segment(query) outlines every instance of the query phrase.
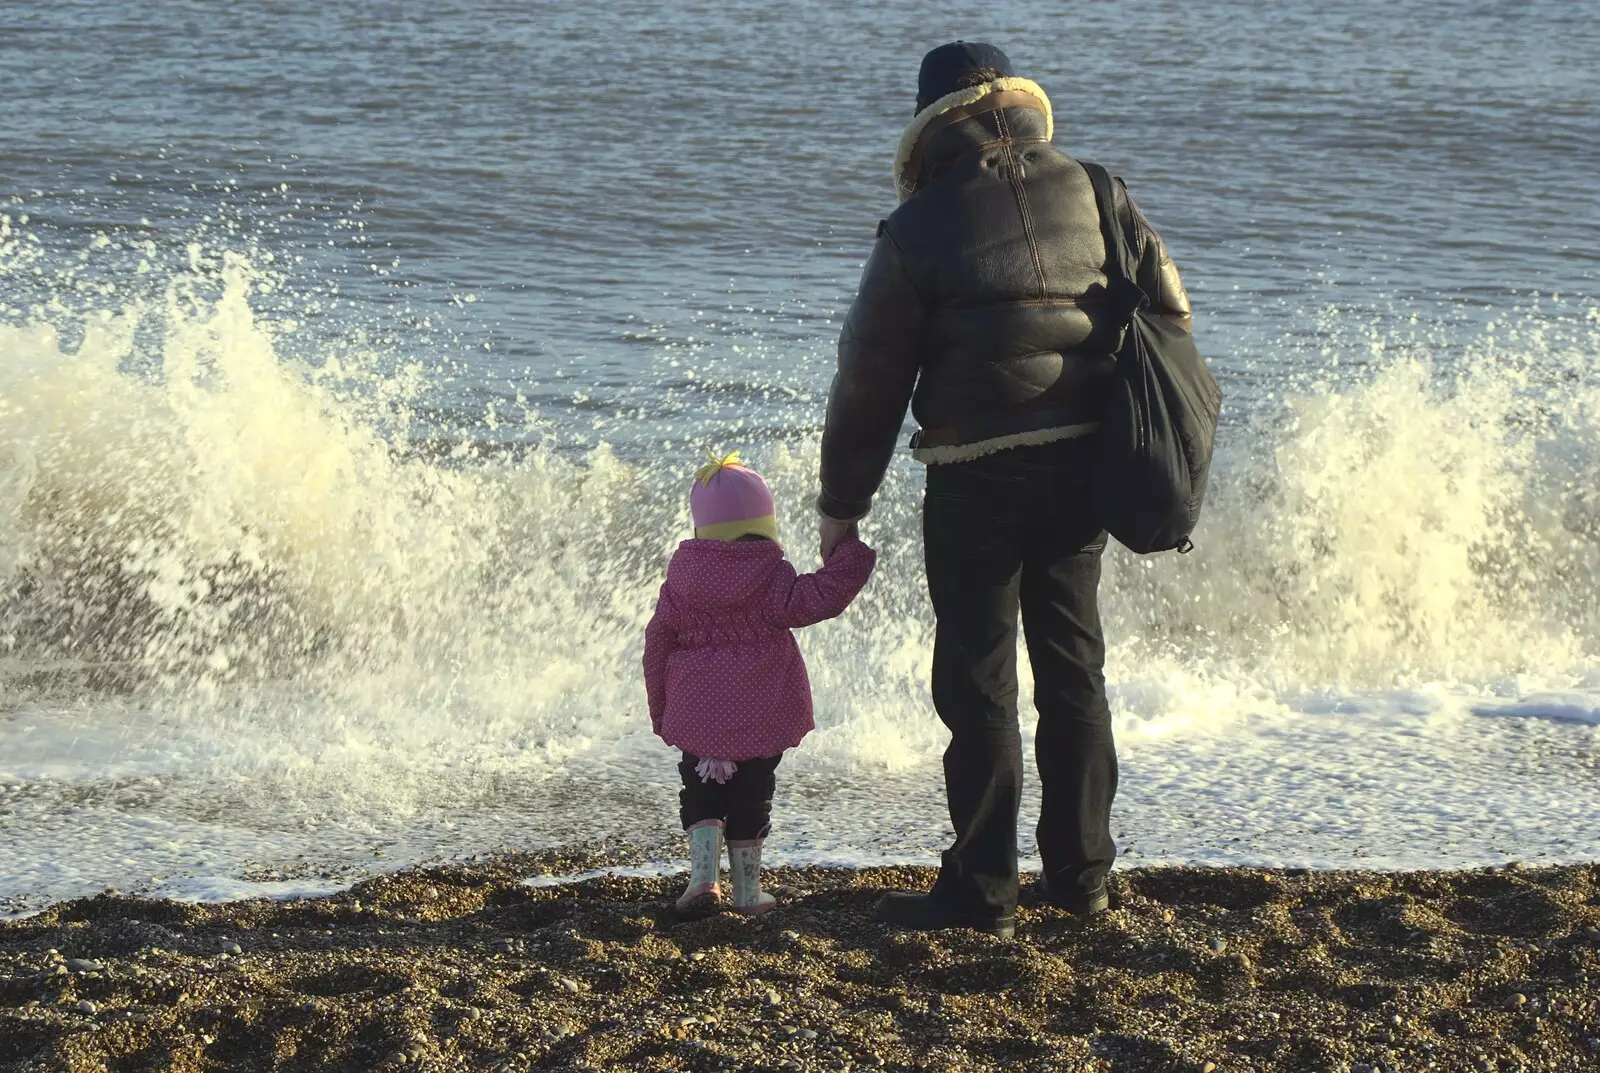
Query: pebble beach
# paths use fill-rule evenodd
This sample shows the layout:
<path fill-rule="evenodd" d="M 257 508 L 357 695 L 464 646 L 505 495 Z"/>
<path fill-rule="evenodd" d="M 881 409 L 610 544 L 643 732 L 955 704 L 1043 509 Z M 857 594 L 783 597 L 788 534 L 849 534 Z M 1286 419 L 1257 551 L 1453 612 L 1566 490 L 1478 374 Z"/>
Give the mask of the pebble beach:
<path fill-rule="evenodd" d="M 509 857 L 375 877 L 333 897 L 203 904 L 141 899 L 110 892 L 0 924 L 0 1070 L 120 1071 L 261 1070 L 1007 1070 L 1339 1073 L 1587 1070 L 1600 1064 L 1600 865 L 1399 873 L 1149 867 L 1113 873 L 1114 909 L 1087 920 L 1024 901 L 1014 940 L 965 931 L 900 933 L 873 922 L 870 907 L 883 890 L 927 887 L 929 869 L 778 869 L 771 875 L 781 906 L 768 916 L 679 919 L 670 905 L 682 879 L 605 875 L 566 883 L 551 879 L 629 861 L 626 848 Z"/>

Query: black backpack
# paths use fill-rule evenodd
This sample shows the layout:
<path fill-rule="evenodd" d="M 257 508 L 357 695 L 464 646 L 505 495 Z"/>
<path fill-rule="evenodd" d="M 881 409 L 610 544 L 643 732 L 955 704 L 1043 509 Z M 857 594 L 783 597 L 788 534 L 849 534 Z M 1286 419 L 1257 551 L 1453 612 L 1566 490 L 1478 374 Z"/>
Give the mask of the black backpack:
<path fill-rule="evenodd" d="M 1130 248 L 1129 236 L 1117 212 L 1111 175 L 1099 165 L 1082 162 L 1094 186 L 1108 256 L 1109 300 L 1116 317 L 1127 324 L 1110 399 L 1099 430 L 1099 456 L 1092 494 L 1101 525 L 1122 544 L 1138 554 L 1191 549 L 1190 535 L 1197 524 L 1206 487 L 1222 394 L 1188 332 L 1150 307 L 1148 297 L 1136 283 L 1138 252 Z"/>

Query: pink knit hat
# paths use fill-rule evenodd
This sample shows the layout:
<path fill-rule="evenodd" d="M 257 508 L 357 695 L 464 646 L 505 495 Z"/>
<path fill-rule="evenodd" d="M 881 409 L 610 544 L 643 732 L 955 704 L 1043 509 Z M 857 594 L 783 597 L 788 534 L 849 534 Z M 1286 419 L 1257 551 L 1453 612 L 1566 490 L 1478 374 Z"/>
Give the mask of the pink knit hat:
<path fill-rule="evenodd" d="M 721 457 L 712 451 L 709 463 L 697 470 L 690 495 L 690 505 L 695 527 L 695 538 L 731 541 L 746 535 L 759 535 L 778 542 L 774 499 L 764 479 L 741 464 L 736 451 Z"/>

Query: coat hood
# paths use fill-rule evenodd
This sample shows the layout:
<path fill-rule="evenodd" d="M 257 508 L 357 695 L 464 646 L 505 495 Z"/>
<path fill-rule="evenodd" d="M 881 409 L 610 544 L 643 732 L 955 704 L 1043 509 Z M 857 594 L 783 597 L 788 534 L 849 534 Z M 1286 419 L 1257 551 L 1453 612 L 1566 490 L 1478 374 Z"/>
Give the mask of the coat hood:
<path fill-rule="evenodd" d="M 713 611 L 747 606 L 769 583 L 775 568 L 784 561 L 783 548 L 771 541 L 730 541 L 691 539 L 680 544 L 668 567 L 666 585 L 675 603 L 684 610 Z"/>
<path fill-rule="evenodd" d="M 894 162 L 894 176 L 901 202 L 912 195 L 917 188 L 922 168 L 918 159 L 929 141 L 940 131 L 964 119 L 1005 108 L 1022 108 L 1042 113 L 1044 127 L 1043 140 L 1047 142 L 1053 138 L 1053 111 L 1048 96 L 1034 81 L 1018 77 L 1006 77 L 959 90 L 938 99 L 916 115 L 901 137 Z"/>

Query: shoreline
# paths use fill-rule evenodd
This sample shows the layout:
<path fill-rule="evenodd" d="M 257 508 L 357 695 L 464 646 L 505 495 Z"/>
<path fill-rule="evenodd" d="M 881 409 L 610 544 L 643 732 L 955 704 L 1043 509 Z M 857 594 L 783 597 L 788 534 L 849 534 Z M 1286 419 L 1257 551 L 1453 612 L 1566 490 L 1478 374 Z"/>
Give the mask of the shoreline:
<path fill-rule="evenodd" d="M 616 850 L 579 849 L 382 874 L 326 898 L 193 903 L 106 894 L 54 904 L 27 918 L 0 922 L 0 1071 L 19 1070 L 810 1070 L 852 1069 L 1374 1073 L 1577 1070 L 1600 1068 L 1600 864 L 1462 871 L 1374 872 L 1168 867 L 1117 870 L 1111 877 L 1119 907 L 1089 921 L 1031 905 L 1027 876 L 1014 940 L 968 932 L 898 933 L 871 920 L 871 905 L 885 889 L 926 889 L 934 874 L 927 868 L 777 868 L 769 874 L 781 908 L 758 920 L 727 914 L 681 921 L 670 910 L 682 879 L 621 875 L 560 882 L 556 877 L 634 863 Z"/>

